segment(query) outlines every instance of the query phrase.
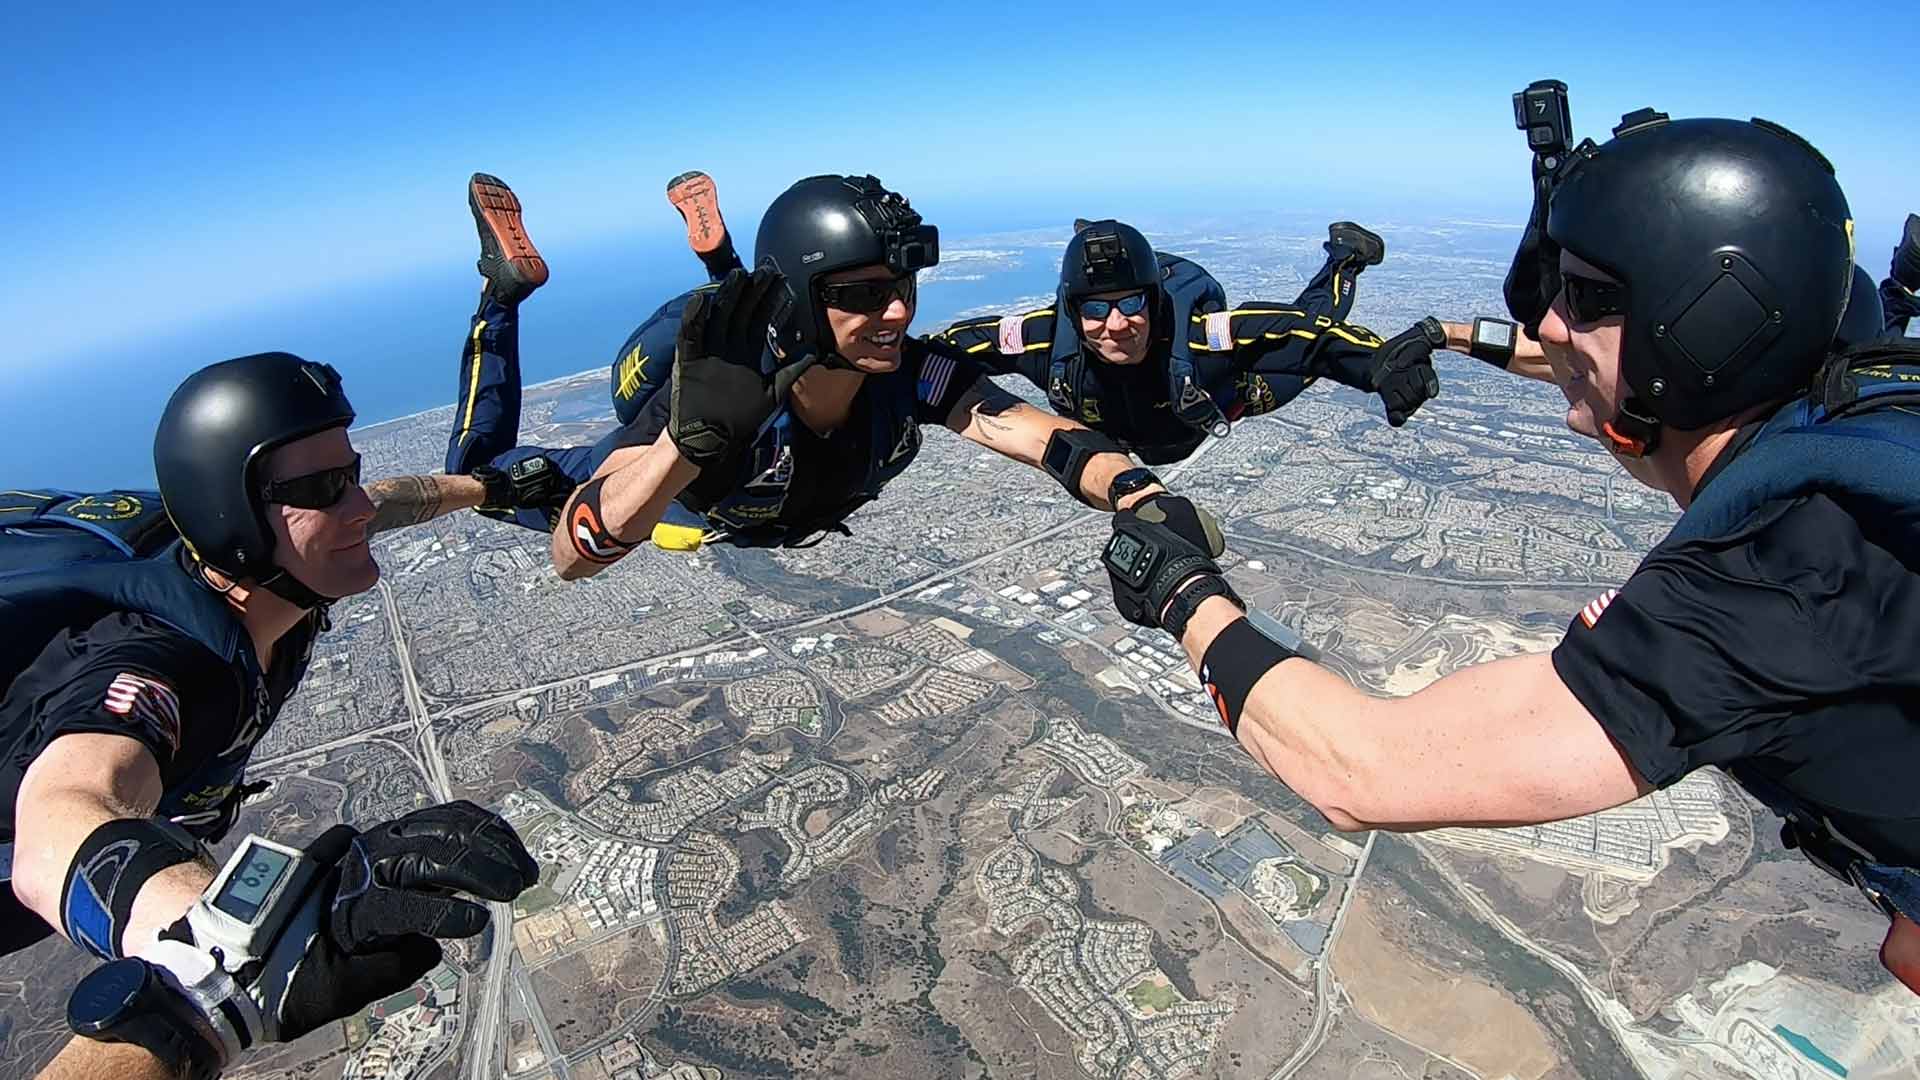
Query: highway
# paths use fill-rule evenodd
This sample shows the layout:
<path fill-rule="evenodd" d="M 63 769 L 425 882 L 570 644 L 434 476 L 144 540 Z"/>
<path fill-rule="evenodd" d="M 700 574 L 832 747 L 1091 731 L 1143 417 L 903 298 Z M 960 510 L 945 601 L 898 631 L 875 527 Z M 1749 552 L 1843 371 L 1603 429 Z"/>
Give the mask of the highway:
<path fill-rule="evenodd" d="M 397 735 L 411 728 L 417 762 L 432 798 L 444 802 L 455 796 L 433 722 L 453 721 L 526 696 L 598 676 L 614 674 L 762 640 L 763 632 L 748 632 L 690 648 L 530 685 L 456 706 L 435 716 L 429 709 L 414 669 L 405 628 L 388 581 L 377 584 L 401 677 L 408 720 L 261 761 L 261 767 L 301 760 L 378 737 Z M 492 944 L 484 970 L 461 1001 L 468 1012 L 466 1073 L 469 1080 L 491 1080 L 502 1071 L 505 1004 L 509 987 L 520 997 L 555 1080 L 569 1080 L 567 1057 L 561 1053 L 523 965 L 515 962 L 512 905 L 492 904 Z M 1021 550 L 1085 526 L 1098 511 L 1088 510 L 1008 545 L 857 604 L 778 627 L 773 632 L 792 632 L 825 625 L 909 596 Z M 1160 707 L 1174 719 L 1224 737 L 1226 733 L 1214 723 L 1183 716 L 1156 698 Z M 1215 441 L 1209 440 L 1194 454 L 1165 473 L 1170 482 L 1205 456 Z M 669 958 L 678 944 L 670 941 Z M 669 938 L 675 936 L 669 919 Z"/>

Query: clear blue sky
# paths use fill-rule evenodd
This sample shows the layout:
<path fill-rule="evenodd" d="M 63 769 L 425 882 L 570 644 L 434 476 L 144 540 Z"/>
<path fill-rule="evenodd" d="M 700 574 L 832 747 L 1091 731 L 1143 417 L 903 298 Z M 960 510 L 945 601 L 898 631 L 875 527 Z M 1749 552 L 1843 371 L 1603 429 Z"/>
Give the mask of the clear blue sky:
<path fill-rule="evenodd" d="M 11 338 L 0 358 L 0 390 L 135 356 L 148 338 L 337 291 L 470 268 L 474 245 L 461 191 L 471 170 L 495 171 L 537 198 L 541 246 L 563 250 L 678 225 L 659 196 L 666 177 L 691 166 L 714 173 L 741 223 L 795 177 L 822 171 L 874 171 L 940 221 L 1027 226 L 1082 208 L 1144 216 L 1206 206 L 1302 205 L 1511 217 L 1525 200 L 1525 153 L 1510 121 L 1509 93 L 1536 77 L 1561 77 L 1572 87 L 1576 128 L 1601 137 L 1623 111 L 1648 103 L 1678 115 L 1766 115 L 1807 135 L 1836 162 L 1861 224 L 1863 260 L 1878 271 L 1902 213 L 1920 205 L 1920 157 L 1908 118 L 1919 95 L 1911 4 L 1852 4 L 1836 19 L 1815 3 L 1486 4 L 1469 2 L 1215 5 L 868 3 L 561 6 L 564 16 L 513 7 L 333 4 L 274 14 L 271 5 L 35 5 L 10 11 L 0 83 L 0 170 L 9 266 L 0 312 Z M 158 373 L 126 392 L 160 393 L 176 373 Z"/>

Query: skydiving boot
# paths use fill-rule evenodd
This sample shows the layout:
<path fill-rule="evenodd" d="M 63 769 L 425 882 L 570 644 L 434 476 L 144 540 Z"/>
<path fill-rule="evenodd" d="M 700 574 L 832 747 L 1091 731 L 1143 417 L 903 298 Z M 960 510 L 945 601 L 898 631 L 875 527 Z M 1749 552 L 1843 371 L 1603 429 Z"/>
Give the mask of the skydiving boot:
<path fill-rule="evenodd" d="M 476 172 L 469 181 L 469 202 L 482 248 L 476 267 L 486 281 L 485 293 L 501 305 L 517 305 L 549 279 L 548 267 L 528 237 L 523 224 L 521 203 L 507 185 L 496 177 Z"/>
<path fill-rule="evenodd" d="M 1352 264 L 1350 272 L 1381 263 L 1385 254 L 1385 244 L 1380 236 L 1350 221 L 1341 221 L 1329 224 L 1329 239 L 1323 246 L 1334 264 Z"/>
<path fill-rule="evenodd" d="M 692 170 L 674 177 L 667 185 L 667 198 L 685 220 L 689 246 L 706 267 L 710 278 L 717 280 L 742 265 L 720 212 L 715 183 L 704 171 Z"/>
<path fill-rule="evenodd" d="M 1910 293 L 1920 293 L 1920 214 L 1909 214 L 1906 219 L 1902 241 L 1895 250 L 1891 265 L 1891 277 Z"/>

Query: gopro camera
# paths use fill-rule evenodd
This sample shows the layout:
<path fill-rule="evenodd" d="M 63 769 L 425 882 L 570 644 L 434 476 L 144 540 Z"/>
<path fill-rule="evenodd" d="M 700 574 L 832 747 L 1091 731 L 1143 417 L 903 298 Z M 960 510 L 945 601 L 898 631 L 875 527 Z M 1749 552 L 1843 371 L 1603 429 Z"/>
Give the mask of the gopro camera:
<path fill-rule="evenodd" d="M 1526 133 L 1529 148 L 1539 157 L 1549 159 L 1546 163 L 1549 169 L 1557 165 L 1555 160 L 1572 148 L 1572 130 L 1567 86 L 1559 80 L 1537 80 L 1512 97 L 1516 128 Z"/>

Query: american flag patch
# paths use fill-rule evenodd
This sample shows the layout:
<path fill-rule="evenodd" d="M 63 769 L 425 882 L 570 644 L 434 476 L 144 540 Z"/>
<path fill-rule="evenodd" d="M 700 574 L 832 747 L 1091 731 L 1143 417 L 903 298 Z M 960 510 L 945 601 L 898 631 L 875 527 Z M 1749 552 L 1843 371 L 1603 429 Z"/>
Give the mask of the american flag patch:
<path fill-rule="evenodd" d="M 956 365 L 951 358 L 940 355 L 928 355 L 922 360 L 918 385 L 919 398 L 923 403 L 936 406 L 940 404 L 949 387 Z"/>
<path fill-rule="evenodd" d="M 178 749 L 180 738 L 180 724 L 177 697 L 170 687 L 151 678 L 130 672 L 121 672 L 110 684 L 102 703 L 106 711 L 148 723 L 166 739 L 170 749 Z"/>
<path fill-rule="evenodd" d="M 1592 629 L 1606 609 L 1618 594 L 1618 589 L 1609 589 L 1589 603 L 1581 610 L 1579 617 L 1588 629 Z"/>
<path fill-rule="evenodd" d="M 998 325 L 998 351 L 1004 355 L 1018 355 L 1024 352 L 1024 315 L 1008 315 L 1001 318 Z"/>
<path fill-rule="evenodd" d="M 1208 347 L 1211 351 L 1231 351 L 1234 347 L 1234 339 L 1232 333 L 1232 313 L 1223 311 L 1210 313 L 1205 317 L 1205 328 Z"/>

